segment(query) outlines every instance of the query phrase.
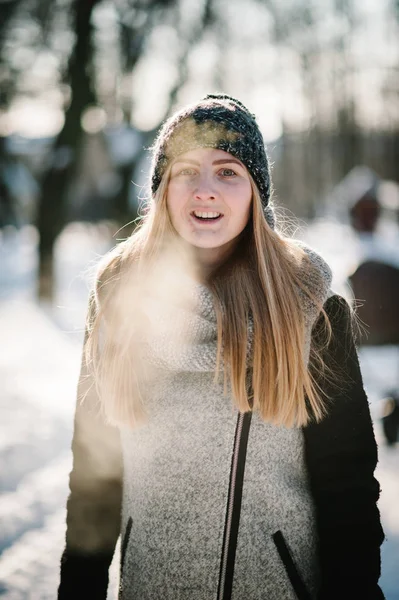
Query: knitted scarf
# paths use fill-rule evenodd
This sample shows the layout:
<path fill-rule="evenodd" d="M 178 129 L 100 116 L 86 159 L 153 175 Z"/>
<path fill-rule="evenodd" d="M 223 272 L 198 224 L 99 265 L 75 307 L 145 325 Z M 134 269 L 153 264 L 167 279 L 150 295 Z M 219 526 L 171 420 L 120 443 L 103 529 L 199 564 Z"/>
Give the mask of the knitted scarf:
<path fill-rule="evenodd" d="M 207 287 L 191 280 L 185 280 L 178 286 L 163 286 L 161 295 L 154 295 L 146 298 L 145 315 L 147 322 L 145 338 L 141 340 L 141 354 L 144 360 L 158 369 L 169 371 L 196 372 L 207 372 L 215 370 L 217 351 L 217 323 L 212 294 Z M 305 338 L 305 356 L 309 357 L 311 330 L 318 315 L 319 307 L 328 298 L 332 276 L 330 268 L 318 254 L 307 246 L 297 242 L 305 251 L 320 276 L 312 276 L 310 271 L 303 272 L 303 280 L 317 302 L 318 306 L 313 302 L 298 288 L 298 292 L 303 306 L 306 331 Z M 252 321 L 249 325 L 249 355 L 251 346 L 252 330 Z"/>

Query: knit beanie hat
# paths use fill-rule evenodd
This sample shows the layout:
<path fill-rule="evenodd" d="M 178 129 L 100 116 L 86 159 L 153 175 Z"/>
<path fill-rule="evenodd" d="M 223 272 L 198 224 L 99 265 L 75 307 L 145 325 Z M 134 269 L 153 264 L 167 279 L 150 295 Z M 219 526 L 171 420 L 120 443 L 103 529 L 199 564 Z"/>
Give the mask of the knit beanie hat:
<path fill-rule="evenodd" d="M 153 154 L 151 176 L 151 188 L 153 196 L 158 188 L 166 169 L 170 162 L 178 156 L 193 149 L 206 147 L 218 149 L 228 152 L 243 163 L 251 175 L 256 184 L 260 194 L 267 222 L 273 229 L 275 222 L 274 213 L 270 198 L 271 194 L 271 184 L 269 164 L 262 135 L 260 131 L 254 115 L 239 101 L 227 95 L 219 94 L 209 94 L 197 103 L 187 106 L 168 119 L 161 128 L 153 147 Z"/>

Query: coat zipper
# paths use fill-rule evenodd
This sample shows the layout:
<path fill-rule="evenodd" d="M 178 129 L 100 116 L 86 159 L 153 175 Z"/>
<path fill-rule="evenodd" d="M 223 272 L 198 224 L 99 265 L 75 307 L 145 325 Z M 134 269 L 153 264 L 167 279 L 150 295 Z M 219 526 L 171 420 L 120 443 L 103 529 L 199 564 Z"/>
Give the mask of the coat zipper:
<path fill-rule="evenodd" d="M 245 463 L 250 424 L 252 413 L 247 411 L 246 413 L 239 413 L 237 421 L 231 467 L 227 506 L 224 534 L 221 558 L 219 582 L 217 600 L 230 600 L 232 591 L 232 587 L 239 522 L 240 516 Z"/>

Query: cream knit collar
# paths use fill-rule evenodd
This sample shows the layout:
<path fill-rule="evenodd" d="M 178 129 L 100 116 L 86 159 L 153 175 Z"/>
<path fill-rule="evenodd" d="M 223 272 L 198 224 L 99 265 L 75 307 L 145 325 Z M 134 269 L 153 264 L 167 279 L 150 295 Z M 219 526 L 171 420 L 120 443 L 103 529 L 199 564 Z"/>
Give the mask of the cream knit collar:
<path fill-rule="evenodd" d="M 140 340 L 142 360 L 158 369 L 175 372 L 215 372 L 217 348 L 217 324 L 212 295 L 208 288 L 191 280 L 180 281 L 178 286 L 175 279 L 172 285 L 163 287 L 162 294 L 155 294 L 147 298 L 144 309 L 146 321 L 145 336 Z M 317 301 L 323 305 L 328 296 L 332 277 L 331 270 L 324 260 L 313 250 L 298 242 L 308 255 L 320 276 L 312 280 L 309 272 L 304 272 L 303 279 L 314 295 Z M 318 307 L 298 290 L 302 298 L 306 329 L 305 352 L 309 356 L 311 329 L 318 315 Z M 251 323 L 249 336 L 251 340 Z"/>

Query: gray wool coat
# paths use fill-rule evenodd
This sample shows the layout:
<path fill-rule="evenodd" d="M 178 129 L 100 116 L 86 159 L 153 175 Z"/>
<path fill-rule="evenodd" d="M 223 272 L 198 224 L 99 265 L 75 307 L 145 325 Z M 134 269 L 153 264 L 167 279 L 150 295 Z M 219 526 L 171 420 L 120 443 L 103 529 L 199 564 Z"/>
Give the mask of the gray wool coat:
<path fill-rule="evenodd" d="M 344 343 L 348 314 L 345 303 L 329 291 L 330 271 L 321 258 L 308 249 L 309 256 L 324 277 L 315 292 L 325 304 L 341 347 L 335 349 L 335 357 L 357 389 L 333 392 L 338 406 L 325 421 L 324 433 L 317 424 L 305 429 L 279 427 L 263 422 L 257 413 L 239 414 L 214 378 L 216 351 L 216 319 L 209 291 L 199 286 L 195 310 L 179 319 L 192 334 L 187 346 L 167 328 L 142 347 L 148 362 L 157 374 L 148 382 L 145 398 L 148 421 L 137 429 L 115 428 L 105 424 L 97 408 L 97 398 L 83 366 L 80 382 L 80 394 L 86 401 L 77 405 L 73 445 L 74 459 L 68 503 L 66 547 L 62 560 L 59 599 L 106 598 L 107 572 L 119 532 L 121 536 L 120 600 L 297 600 L 351 598 L 376 600 L 384 597 L 377 584 L 379 572 L 379 546 L 383 538 L 376 503 L 379 489 L 373 476 L 376 460 L 376 450 L 370 417 L 351 336 Z M 304 303 L 309 342 L 317 311 L 310 303 Z M 353 536 L 345 529 L 356 514 L 360 522 Z M 352 472 L 364 474 L 357 483 L 350 480 Z M 342 469 L 349 473 L 339 478 L 342 459 Z M 358 505 L 349 513 L 354 497 Z M 336 557 L 342 553 L 348 566 Z M 350 436 L 358 438 L 352 449 Z M 365 567 L 373 574 L 363 576 Z M 345 550 L 339 545 L 346 537 Z M 323 446 L 323 436 L 331 441 Z M 151 307 L 152 319 L 158 313 Z M 362 541 L 355 542 L 361 531 Z M 346 485 L 346 499 L 341 493 Z"/>

